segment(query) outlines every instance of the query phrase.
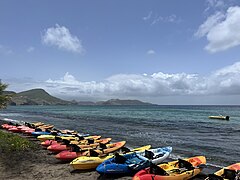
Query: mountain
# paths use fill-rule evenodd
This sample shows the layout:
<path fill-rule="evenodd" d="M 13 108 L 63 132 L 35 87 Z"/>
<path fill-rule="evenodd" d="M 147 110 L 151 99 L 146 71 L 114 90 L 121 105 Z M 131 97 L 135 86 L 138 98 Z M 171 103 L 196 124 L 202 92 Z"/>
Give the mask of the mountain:
<path fill-rule="evenodd" d="M 12 94 L 12 102 L 9 103 L 12 105 L 65 105 L 74 104 L 69 101 L 65 101 L 61 99 L 54 97 L 47 93 L 45 90 L 41 89 L 34 89 L 30 90 L 14 94 Z"/>
<path fill-rule="evenodd" d="M 76 100 L 70 101 L 66 101 L 52 96 L 44 90 L 42 89 L 34 89 L 26 91 L 25 91 L 18 93 L 16 93 L 12 91 L 4 91 L 4 94 L 12 95 L 12 99 L 9 105 L 83 105 L 81 106 L 88 105 L 93 105 L 91 106 L 100 105 L 119 105 L 117 106 L 126 105 L 155 105 L 153 104 L 144 102 L 137 100 L 128 100 L 112 99 L 105 101 L 92 102 L 90 101 L 74 101 Z"/>
<path fill-rule="evenodd" d="M 137 100 L 125 100 L 115 99 L 111 99 L 107 101 L 100 101 L 95 104 L 100 105 L 152 105 L 154 104 L 144 102 Z"/>

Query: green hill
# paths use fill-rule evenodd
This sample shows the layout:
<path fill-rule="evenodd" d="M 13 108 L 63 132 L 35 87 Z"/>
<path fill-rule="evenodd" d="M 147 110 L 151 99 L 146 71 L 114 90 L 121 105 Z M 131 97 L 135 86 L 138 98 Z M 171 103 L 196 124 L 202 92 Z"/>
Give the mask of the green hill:
<path fill-rule="evenodd" d="M 11 105 L 15 104 L 16 105 L 63 105 L 72 104 L 71 102 L 62 100 L 58 98 L 52 96 L 45 91 L 46 90 L 40 89 L 33 89 L 31 90 L 25 91 L 18 93 L 17 92 L 14 96 L 13 94 Z"/>
<path fill-rule="evenodd" d="M 102 101 L 95 103 L 98 105 L 152 105 L 154 104 L 144 102 L 137 100 L 125 100 L 115 99 L 111 99 L 107 101 Z"/>

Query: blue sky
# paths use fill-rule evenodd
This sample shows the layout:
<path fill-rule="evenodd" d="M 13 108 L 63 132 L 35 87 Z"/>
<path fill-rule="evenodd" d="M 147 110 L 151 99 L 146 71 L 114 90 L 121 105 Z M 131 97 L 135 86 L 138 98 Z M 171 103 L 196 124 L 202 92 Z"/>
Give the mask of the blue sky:
<path fill-rule="evenodd" d="M 240 2 L 235 0 L 224 1 L 220 0 L 206 0 L 199 1 L 185 0 L 181 1 L 175 0 L 162 1 L 152 0 L 141 1 L 137 0 L 128 1 L 124 0 L 80 1 L 29 1 L 5 0 L 0 2 L 0 78 L 5 83 L 9 84 L 8 90 L 21 91 L 36 88 L 43 88 L 53 95 L 66 99 L 87 100 L 98 101 L 112 98 L 135 99 L 161 104 L 239 104 L 240 96 Z"/>

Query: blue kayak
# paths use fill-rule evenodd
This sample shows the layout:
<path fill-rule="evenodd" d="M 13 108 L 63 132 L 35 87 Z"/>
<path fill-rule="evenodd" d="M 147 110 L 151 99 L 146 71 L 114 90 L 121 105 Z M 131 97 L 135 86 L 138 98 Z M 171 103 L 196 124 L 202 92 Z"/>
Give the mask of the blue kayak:
<path fill-rule="evenodd" d="M 111 158 L 105 161 L 96 168 L 97 172 L 101 174 L 131 174 L 136 173 L 136 172 L 145 168 L 149 167 L 151 163 L 156 164 L 158 164 L 165 160 L 165 159 L 169 157 L 169 156 L 172 151 L 172 147 L 162 147 L 164 148 L 159 148 L 147 150 L 138 153 L 138 152 L 122 155 L 116 154 L 114 158 Z"/>
<path fill-rule="evenodd" d="M 42 135 L 51 135 L 51 132 L 41 131 L 35 131 L 37 132 L 32 132 L 31 135 L 35 137 Z"/>

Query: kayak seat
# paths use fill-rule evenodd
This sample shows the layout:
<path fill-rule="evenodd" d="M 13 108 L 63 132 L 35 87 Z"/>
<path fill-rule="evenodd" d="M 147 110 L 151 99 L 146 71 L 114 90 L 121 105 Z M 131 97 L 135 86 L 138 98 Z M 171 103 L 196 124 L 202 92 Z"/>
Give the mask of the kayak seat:
<path fill-rule="evenodd" d="M 90 155 L 90 156 L 94 157 L 98 157 L 100 154 L 92 149 L 89 149 Z"/>
<path fill-rule="evenodd" d="M 131 151 L 130 149 L 124 146 L 124 147 L 121 148 L 123 154 L 125 154 Z"/>
<path fill-rule="evenodd" d="M 51 132 L 51 135 L 57 136 L 59 134 L 56 132 Z"/>
<path fill-rule="evenodd" d="M 115 153 L 115 160 L 114 158 L 115 162 L 115 163 L 120 164 L 124 164 L 126 161 L 128 159 L 123 156 L 118 154 L 120 153 Z"/>
<path fill-rule="evenodd" d="M 158 166 L 152 163 L 151 162 L 150 169 L 150 174 L 161 175 L 167 176 L 168 174 L 165 170 Z"/>
<path fill-rule="evenodd" d="M 88 140 L 88 144 L 93 144 L 94 143 L 94 139 L 88 139 L 87 142 Z"/>
<path fill-rule="evenodd" d="M 188 170 L 193 170 L 194 168 L 190 162 L 180 159 L 178 159 L 178 164 L 179 168 L 186 168 Z"/>
<path fill-rule="evenodd" d="M 37 128 L 36 127 L 35 132 L 41 132 L 42 130 L 43 129 Z"/>
<path fill-rule="evenodd" d="M 77 135 L 74 136 L 78 137 L 79 142 L 80 140 L 84 140 L 84 137 Z"/>
<path fill-rule="evenodd" d="M 59 136 L 55 136 L 55 140 L 58 141 L 62 141 L 62 138 L 58 137 Z"/>
<path fill-rule="evenodd" d="M 69 144 L 71 147 L 71 151 L 74 152 L 81 152 L 81 148 L 75 144 Z"/>
<path fill-rule="evenodd" d="M 99 143 L 99 146 L 101 150 L 107 149 L 107 148 L 106 144 Z"/>
<path fill-rule="evenodd" d="M 215 175 L 216 174 L 209 174 L 207 178 L 205 179 L 210 180 L 224 180 L 223 177 Z"/>
<path fill-rule="evenodd" d="M 156 159 L 160 157 L 163 157 L 164 155 L 164 153 L 161 153 L 157 154 L 155 157 L 154 155 L 154 159 Z"/>
<path fill-rule="evenodd" d="M 62 141 L 65 145 L 69 146 L 67 145 L 70 145 L 70 141 L 66 139 L 62 139 Z"/>
<path fill-rule="evenodd" d="M 233 180 L 236 178 L 236 171 L 235 170 L 225 169 L 224 168 L 224 172 L 222 176 L 223 178 Z"/>
<path fill-rule="evenodd" d="M 149 159 L 154 159 L 154 153 L 151 151 L 145 150 L 145 155 L 143 156 Z"/>

